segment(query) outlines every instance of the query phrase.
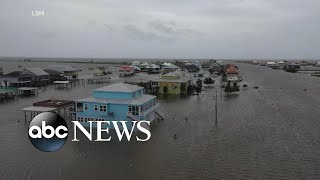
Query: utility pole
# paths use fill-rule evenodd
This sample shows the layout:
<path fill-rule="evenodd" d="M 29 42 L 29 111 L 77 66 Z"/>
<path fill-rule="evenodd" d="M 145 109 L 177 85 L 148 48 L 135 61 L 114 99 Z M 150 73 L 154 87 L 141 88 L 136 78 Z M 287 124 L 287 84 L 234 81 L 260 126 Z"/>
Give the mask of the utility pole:
<path fill-rule="evenodd" d="M 217 125 L 218 121 L 218 112 L 217 114 L 218 109 L 218 105 L 217 101 L 218 101 L 217 89 L 215 89 L 216 94 L 215 97 L 216 97 L 215 100 L 216 98 L 215 105 L 215 125 Z"/>

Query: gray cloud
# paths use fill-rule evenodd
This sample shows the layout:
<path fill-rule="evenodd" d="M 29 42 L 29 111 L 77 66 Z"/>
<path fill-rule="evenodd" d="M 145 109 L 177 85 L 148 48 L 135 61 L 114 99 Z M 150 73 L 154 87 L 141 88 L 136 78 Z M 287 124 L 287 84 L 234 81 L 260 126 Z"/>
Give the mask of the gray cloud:
<path fill-rule="evenodd" d="M 185 57 L 250 58 L 254 57 L 269 58 L 320 58 L 320 1 L 316 0 L 199 0 L 163 0 L 159 1 L 153 0 L 123 0 L 119 1 L 109 0 L 97 0 L 93 1 L 83 0 L 30 0 L 26 1 L 14 0 L 2 0 L 0 15 L 0 56 L 67 56 L 88 57 L 92 56 L 105 57 L 111 56 L 116 57 Z M 46 10 L 46 17 L 31 17 L 31 10 Z M 86 44 L 90 44 L 92 51 L 88 52 Z"/>

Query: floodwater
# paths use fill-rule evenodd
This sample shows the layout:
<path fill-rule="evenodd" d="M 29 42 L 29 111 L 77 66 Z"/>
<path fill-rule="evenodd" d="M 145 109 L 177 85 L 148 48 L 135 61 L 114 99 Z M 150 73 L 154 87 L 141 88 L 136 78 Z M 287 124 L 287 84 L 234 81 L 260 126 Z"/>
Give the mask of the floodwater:
<path fill-rule="evenodd" d="M 320 79 L 309 75 L 297 74 L 292 74 L 263 67 L 237 63 L 249 88 L 229 97 L 222 96 L 218 88 L 218 125 L 214 126 L 214 88 L 209 88 L 200 96 L 192 96 L 185 98 L 169 97 L 160 99 L 161 110 L 166 116 L 165 120 L 155 124 L 152 130 L 152 138 L 147 142 L 90 142 L 84 139 L 79 142 L 71 142 L 71 138 L 58 152 L 47 153 L 41 152 L 33 147 L 29 141 L 27 132 L 28 124 L 24 124 L 24 116 L 20 109 L 29 106 L 34 102 L 51 98 L 63 98 L 73 100 L 91 95 L 91 90 L 105 85 L 79 85 L 68 90 L 58 90 L 50 86 L 39 90 L 39 96 L 20 98 L 0 104 L 0 179 L 151 179 L 161 180 L 166 179 L 320 179 Z M 30 63 L 29 65 L 35 67 L 47 66 L 47 63 Z M 17 64 L 5 62 L 0 66 L 8 66 L 7 70 Z M 86 70 L 90 65 L 80 64 L 72 64 Z M 259 89 L 251 88 L 258 85 Z M 177 139 L 172 137 L 177 133 Z"/>

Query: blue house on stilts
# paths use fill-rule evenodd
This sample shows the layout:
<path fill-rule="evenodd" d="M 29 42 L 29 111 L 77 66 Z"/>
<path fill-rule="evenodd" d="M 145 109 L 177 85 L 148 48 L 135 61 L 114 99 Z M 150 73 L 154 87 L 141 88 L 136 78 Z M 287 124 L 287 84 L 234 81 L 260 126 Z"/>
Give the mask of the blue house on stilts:
<path fill-rule="evenodd" d="M 142 120 L 151 122 L 158 118 L 163 118 L 158 111 L 159 105 L 156 100 L 156 96 L 144 94 L 144 88 L 139 86 L 123 83 L 116 83 L 111 85 L 96 89 L 93 92 L 93 96 L 91 97 L 80 99 L 75 101 L 75 114 L 76 120 L 80 122 L 84 127 L 90 127 L 90 123 L 87 121 L 127 121 L 127 125 L 128 129 L 131 129 L 133 124 L 132 121 L 140 121 Z M 101 127 L 112 129 L 114 128 L 111 122 L 109 126 L 109 124 L 103 123 Z M 93 123 L 92 126 L 96 128 L 96 123 Z M 118 123 L 119 125 L 122 123 Z"/>

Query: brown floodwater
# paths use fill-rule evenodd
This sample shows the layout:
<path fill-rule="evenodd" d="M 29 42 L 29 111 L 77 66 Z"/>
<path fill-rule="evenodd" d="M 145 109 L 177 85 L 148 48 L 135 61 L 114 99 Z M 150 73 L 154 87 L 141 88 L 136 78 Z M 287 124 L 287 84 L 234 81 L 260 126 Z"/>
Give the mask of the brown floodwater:
<path fill-rule="evenodd" d="M 56 89 L 52 86 L 39 89 L 39 95 L 32 97 L 22 97 L 0 104 L 0 179 L 147 179 L 154 179 L 158 180 L 167 179 L 320 179 L 320 78 L 302 74 L 292 74 L 263 67 L 237 63 L 245 81 L 241 84 L 248 84 L 249 88 L 241 91 L 236 95 L 227 98 L 218 91 L 218 125 L 214 126 L 214 88 L 208 88 L 199 96 L 192 96 L 184 98 L 170 96 L 159 99 L 161 111 L 167 116 L 165 120 L 155 124 L 152 129 L 152 138 L 147 142 L 90 142 L 84 139 L 79 142 L 71 142 L 71 137 L 59 151 L 50 153 L 41 152 L 33 147 L 28 138 L 27 130 L 29 124 L 24 122 L 24 116 L 20 109 L 29 106 L 34 102 L 51 98 L 73 100 L 91 95 L 92 89 L 105 85 L 78 85 L 69 89 Z M 18 62 L 1 62 L 0 66 L 4 67 L 5 72 L 9 72 L 17 67 Z M 85 69 L 93 65 L 83 64 L 69 64 L 86 71 L 81 72 L 84 77 L 89 72 Z M 31 63 L 22 64 L 31 67 L 46 67 L 48 63 Z M 120 78 L 113 78 L 113 83 Z M 260 89 L 253 89 L 256 85 Z M 173 138 L 176 133 L 177 139 Z"/>

